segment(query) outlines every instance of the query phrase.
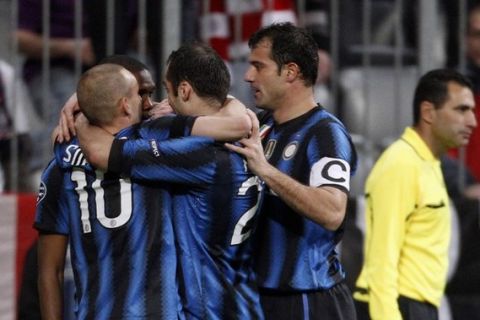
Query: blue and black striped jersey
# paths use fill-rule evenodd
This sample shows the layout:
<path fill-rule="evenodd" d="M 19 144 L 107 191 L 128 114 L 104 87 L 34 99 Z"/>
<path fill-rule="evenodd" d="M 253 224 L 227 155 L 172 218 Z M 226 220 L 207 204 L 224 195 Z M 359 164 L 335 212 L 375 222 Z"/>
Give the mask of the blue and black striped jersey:
<path fill-rule="evenodd" d="M 171 216 L 172 201 L 168 191 L 161 185 L 139 185 L 110 172 L 104 173 L 95 169 L 87 163 L 75 140 L 65 145 L 56 145 L 55 150 L 56 159 L 52 161 L 42 175 L 42 185 L 36 212 L 35 227 L 41 232 L 68 235 L 75 282 L 76 315 L 78 319 L 177 319 L 179 304 L 176 280 L 172 275 L 176 270 L 176 257 Z M 131 128 L 123 131 L 121 135 L 129 136 L 135 129 Z"/>
<path fill-rule="evenodd" d="M 173 221 L 179 261 L 179 289 L 182 300 L 184 316 L 188 319 L 263 319 L 251 258 L 251 236 L 254 229 L 257 212 L 261 199 L 261 185 L 259 179 L 248 170 L 245 161 L 238 155 L 229 151 L 209 138 L 198 137 L 164 140 L 169 134 L 167 129 L 153 128 L 151 123 L 139 130 L 144 139 L 120 141 L 115 141 L 110 156 L 109 168 L 128 176 L 134 181 L 159 181 L 170 184 L 174 203 L 173 214 Z"/>
<path fill-rule="evenodd" d="M 260 287 L 288 292 L 293 291 L 327 289 L 333 286 L 344 278 L 344 272 L 337 256 L 335 249 L 343 234 L 343 226 L 335 231 L 328 230 L 295 212 L 282 199 L 267 189 L 261 212 L 256 239 L 255 264 Z M 307 113 L 280 125 L 275 124 L 271 114 L 264 114 L 260 131 L 263 136 L 264 152 L 270 164 L 302 184 L 315 187 L 324 186 L 332 186 L 348 192 L 350 175 L 356 169 L 356 153 L 351 140 L 343 125 L 335 118 L 321 107 L 317 107 Z"/>

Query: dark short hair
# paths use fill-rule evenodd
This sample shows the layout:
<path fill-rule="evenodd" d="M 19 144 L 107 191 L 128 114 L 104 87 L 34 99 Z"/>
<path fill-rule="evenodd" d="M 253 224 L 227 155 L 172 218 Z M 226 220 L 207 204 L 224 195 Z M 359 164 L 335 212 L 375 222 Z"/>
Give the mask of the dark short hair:
<path fill-rule="evenodd" d="M 123 67 L 129 71 L 134 74 L 136 74 L 144 70 L 148 70 L 148 68 L 145 64 L 138 60 L 132 57 L 125 55 L 112 55 L 102 59 L 98 64 L 114 64 L 119 65 Z"/>
<path fill-rule="evenodd" d="M 182 81 L 186 81 L 190 84 L 197 95 L 203 98 L 213 99 L 223 104 L 228 94 L 230 87 L 230 74 L 224 62 L 217 52 L 207 45 L 199 42 L 193 42 L 182 45 L 178 50 L 172 51 L 167 60 L 167 67 L 166 78 L 172 85 L 175 96 L 178 94 L 177 89 Z"/>
<path fill-rule="evenodd" d="M 282 67 L 286 64 L 292 62 L 298 65 L 306 86 L 313 86 L 317 78 L 319 60 L 318 55 L 318 46 L 311 34 L 305 29 L 297 27 L 292 24 L 288 23 L 275 23 L 260 29 L 250 37 L 248 44 L 251 49 L 255 48 L 259 43 L 267 39 L 271 41 L 272 46 L 271 51 L 271 59 L 276 62 L 278 69 L 279 74 Z"/>
<path fill-rule="evenodd" d="M 466 77 L 455 70 L 451 69 L 437 69 L 428 72 L 421 77 L 415 90 L 413 104 L 413 116 L 414 124 L 418 123 L 420 119 L 420 106 L 422 102 L 427 101 L 433 104 L 436 109 L 440 109 L 448 99 L 448 83 L 453 82 L 458 84 L 461 86 L 466 87 L 473 91 L 473 87 L 471 81 Z"/>

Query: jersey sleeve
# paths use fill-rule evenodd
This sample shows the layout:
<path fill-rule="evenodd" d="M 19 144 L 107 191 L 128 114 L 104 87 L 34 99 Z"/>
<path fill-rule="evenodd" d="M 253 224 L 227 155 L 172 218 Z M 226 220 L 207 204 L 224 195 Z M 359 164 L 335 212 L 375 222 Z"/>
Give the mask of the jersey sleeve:
<path fill-rule="evenodd" d="M 109 171 L 137 180 L 146 181 L 168 182 L 195 185 L 212 184 L 216 168 L 216 154 L 219 150 L 220 146 L 215 144 L 213 138 L 201 137 L 188 137 L 161 141 L 151 139 L 114 140 L 109 158 Z"/>
<path fill-rule="evenodd" d="M 398 288 L 398 265 L 401 247 L 404 240 L 406 229 L 406 221 L 408 216 L 415 208 L 415 169 L 409 166 L 396 163 L 380 174 L 376 176 L 374 184 L 367 183 L 366 195 L 367 215 L 367 239 L 365 255 L 365 270 L 368 281 L 369 303 L 370 314 L 373 319 L 402 319 L 398 306 L 397 299 L 399 295 Z"/>
<path fill-rule="evenodd" d="M 63 179 L 63 172 L 54 160 L 49 163 L 42 175 L 37 199 L 37 203 L 35 216 L 34 227 L 40 232 L 68 235 L 69 231 L 68 210 L 64 194 Z"/>
<path fill-rule="evenodd" d="M 342 125 L 336 122 L 332 121 L 325 123 L 321 123 L 313 132 L 311 139 L 309 139 L 307 150 L 308 161 L 311 169 L 310 174 L 309 185 L 314 187 L 325 186 L 332 186 L 340 189 L 346 192 L 350 191 L 350 178 L 356 168 L 357 158 L 355 149 L 350 137 Z"/>
<path fill-rule="evenodd" d="M 166 140 L 164 139 L 183 137 L 190 136 L 195 121 L 198 117 L 179 115 L 175 115 L 173 116 L 168 116 L 162 117 L 152 120 L 145 122 L 140 128 L 140 135 L 143 137 L 150 138 L 158 140 Z"/>

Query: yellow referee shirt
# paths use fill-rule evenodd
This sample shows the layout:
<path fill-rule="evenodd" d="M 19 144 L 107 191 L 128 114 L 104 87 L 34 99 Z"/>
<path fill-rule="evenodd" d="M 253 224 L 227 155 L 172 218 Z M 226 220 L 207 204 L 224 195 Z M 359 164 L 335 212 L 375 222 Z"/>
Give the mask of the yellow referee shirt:
<path fill-rule="evenodd" d="M 420 136 L 411 128 L 406 128 L 401 138 L 388 147 L 376 163 L 366 182 L 366 221 L 365 262 L 356 284 L 355 299 L 369 303 L 370 316 L 372 320 L 402 320 L 397 301 L 399 295 L 438 306 L 446 283 L 448 249 L 450 237 L 450 220 L 449 201 L 440 166 L 440 160 L 435 158 Z"/>

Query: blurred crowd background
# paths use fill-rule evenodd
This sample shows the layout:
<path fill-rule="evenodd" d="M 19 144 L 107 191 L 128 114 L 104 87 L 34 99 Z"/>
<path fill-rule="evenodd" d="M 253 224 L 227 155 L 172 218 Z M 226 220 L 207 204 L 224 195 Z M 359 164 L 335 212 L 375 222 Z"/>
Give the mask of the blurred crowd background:
<path fill-rule="evenodd" d="M 404 126 L 411 124 L 411 108 L 414 86 L 419 76 L 429 70 L 445 66 L 455 68 L 468 75 L 474 83 L 476 100 L 480 102 L 480 1 L 464 0 L 177 0 L 0 0 L 0 184 L 0 219 L 4 212 L 1 204 L 5 196 L 36 192 L 41 172 L 52 156 L 50 133 L 57 123 L 61 106 L 75 90 L 77 80 L 82 72 L 106 56 L 114 54 L 128 54 L 140 59 L 150 67 L 157 84 L 156 100 L 163 98 L 162 75 L 166 57 L 183 42 L 195 40 L 207 42 L 216 49 L 227 62 L 232 74 L 231 93 L 250 107 L 254 108 L 249 86 L 243 80 L 249 50 L 246 41 L 253 31 L 272 22 L 290 21 L 311 31 L 319 45 L 320 71 L 315 93 L 319 102 L 343 121 L 353 137 L 359 154 L 359 167 L 353 181 L 345 239 L 342 245 L 342 254 L 352 286 L 361 263 L 363 185 L 370 169 L 380 152 L 402 132 Z M 480 208 L 480 135 L 478 127 L 468 148 L 453 151 L 443 160 L 445 180 L 455 207 L 454 240 L 452 244 L 452 269 L 447 293 L 450 304 L 480 308 Z"/>

